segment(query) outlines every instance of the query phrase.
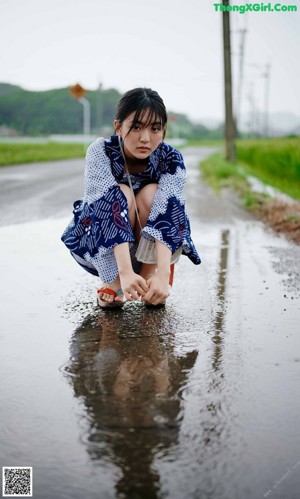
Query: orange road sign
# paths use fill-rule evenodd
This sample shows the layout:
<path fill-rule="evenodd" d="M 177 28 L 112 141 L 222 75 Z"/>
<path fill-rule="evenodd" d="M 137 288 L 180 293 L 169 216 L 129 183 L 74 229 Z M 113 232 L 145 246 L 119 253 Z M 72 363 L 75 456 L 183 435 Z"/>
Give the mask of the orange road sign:
<path fill-rule="evenodd" d="M 79 84 L 77 84 L 69 88 L 72 95 L 77 99 L 81 98 L 82 97 L 86 94 L 87 91 Z"/>

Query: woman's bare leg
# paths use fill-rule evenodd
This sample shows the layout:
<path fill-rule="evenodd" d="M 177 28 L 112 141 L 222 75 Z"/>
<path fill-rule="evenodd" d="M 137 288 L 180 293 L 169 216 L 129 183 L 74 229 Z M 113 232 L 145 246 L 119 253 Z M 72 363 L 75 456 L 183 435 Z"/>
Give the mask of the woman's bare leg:
<path fill-rule="evenodd" d="M 143 263 L 140 270 L 140 274 L 146 281 L 149 288 L 146 294 L 142 297 L 142 301 L 155 306 L 160 305 L 164 305 L 169 294 L 169 286 L 170 268 L 171 252 L 169 248 L 159 241 L 156 241 L 156 245 L 158 260 L 157 264 L 147 264 Z M 149 184 L 140 191 L 136 197 L 136 200 L 142 228 L 146 225 L 157 189 L 158 188 L 157 184 Z M 140 236 L 140 228 L 136 226 L 136 230 L 137 240 Z"/>
<path fill-rule="evenodd" d="M 138 209 L 139 216 L 142 228 L 146 225 L 157 189 L 158 185 L 154 183 L 145 186 L 136 196 L 136 202 Z M 146 279 L 152 276 L 156 272 L 157 266 L 156 264 L 148 264 L 142 263 L 140 271 L 140 275 Z M 136 237 L 139 242 L 140 239 L 140 227 L 136 219 L 135 231 Z"/>

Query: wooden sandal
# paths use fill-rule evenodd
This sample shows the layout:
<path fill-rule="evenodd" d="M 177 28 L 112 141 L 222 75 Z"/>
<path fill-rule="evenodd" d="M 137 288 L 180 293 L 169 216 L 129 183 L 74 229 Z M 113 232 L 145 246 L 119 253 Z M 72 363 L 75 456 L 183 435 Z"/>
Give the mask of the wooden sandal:
<path fill-rule="evenodd" d="M 117 289 L 119 290 L 115 291 L 107 287 L 102 287 L 97 290 L 97 297 L 98 303 L 101 308 L 119 308 L 123 306 L 125 302 L 124 301 L 120 302 L 113 300 L 112 302 L 108 302 L 101 299 L 99 295 L 100 292 L 112 295 L 114 298 L 119 295 L 124 294 L 123 293 L 122 289 Z"/>

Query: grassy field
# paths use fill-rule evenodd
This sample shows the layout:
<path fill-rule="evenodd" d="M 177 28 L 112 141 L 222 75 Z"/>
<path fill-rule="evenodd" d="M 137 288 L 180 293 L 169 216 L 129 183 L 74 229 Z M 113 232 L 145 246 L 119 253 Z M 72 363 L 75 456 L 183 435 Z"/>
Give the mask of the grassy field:
<path fill-rule="evenodd" d="M 238 161 L 243 164 L 244 171 L 251 175 L 256 176 L 264 182 L 273 186 L 293 197 L 300 200 L 300 137 L 297 138 L 280 138 L 255 141 L 242 140 L 238 140 L 236 146 Z"/>
<path fill-rule="evenodd" d="M 202 163 L 201 168 L 209 183 L 216 188 L 231 185 L 233 186 L 240 185 L 243 176 L 245 183 L 247 175 L 257 177 L 263 182 L 276 188 L 296 199 L 300 199 L 300 138 L 275 138 L 277 139 L 259 140 L 236 140 L 237 163 L 231 163 L 224 160 L 224 145 L 221 153 L 215 155 Z M 199 147 L 202 144 L 198 142 Z"/>
<path fill-rule="evenodd" d="M 84 157 L 86 152 L 86 145 L 78 143 L 59 143 L 55 142 L 39 143 L 26 143 L 0 142 L 0 166 L 5 166 L 26 163 L 68 159 Z M 184 146 L 210 146 L 221 147 L 223 141 L 207 140 L 205 141 L 190 141 Z"/>
<path fill-rule="evenodd" d="M 45 143 L 10 143 L 0 143 L 0 166 L 10 165 L 34 162 L 39 162 L 56 160 L 76 158 L 84 157 L 86 149 L 84 145 L 77 143 L 57 143 L 53 142 Z"/>

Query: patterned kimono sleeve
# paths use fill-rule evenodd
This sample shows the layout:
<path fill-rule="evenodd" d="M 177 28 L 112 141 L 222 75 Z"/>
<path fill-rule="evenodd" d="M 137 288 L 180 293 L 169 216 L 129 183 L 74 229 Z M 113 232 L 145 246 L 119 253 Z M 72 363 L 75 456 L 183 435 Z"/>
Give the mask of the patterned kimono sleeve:
<path fill-rule="evenodd" d="M 85 182 L 85 192 L 84 199 L 75 202 L 73 211 L 74 217 L 62 236 L 62 240 L 71 252 L 89 261 L 96 255 L 102 255 L 115 246 L 124 242 L 131 242 L 135 240 L 128 216 L 128 209 L 127 200 L 112 173 L 110 161 L 105 152 L 104 139 L 100 138 L 89 146 L 86 157 Z"/>
<path fill-rule="evenodd" d="M 172 148 L 165 158 L 161 176 L 158 183 L 158 187 L 146 225 L 141 232 L 144 238 L 152 240 L 156 239 L 168 246 L 173 254 L 184 242 L 185 238 L 189 233 L 189 222 L 185 210 L 185 204 L 183 196 L 183 191 L 186 179 L 186 171 L 182 156 L 180 152 Z"/>
<path fill-rule="evenodd" d="M 98 200 L 107 193 L 109 189 L 112 189 L 118 186 L 117 182 L 113 175 L 110 160 L 106 153 L 104 144 L 105 140 L 103 138 L 99 138 L 88 147 L 86 157 L 86 164 L 84 177 L 85 191 L 84 197 L 87 201 L 90 204 Z"/>

